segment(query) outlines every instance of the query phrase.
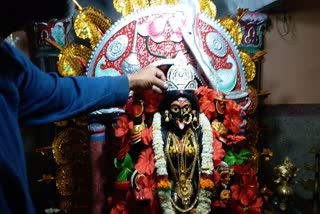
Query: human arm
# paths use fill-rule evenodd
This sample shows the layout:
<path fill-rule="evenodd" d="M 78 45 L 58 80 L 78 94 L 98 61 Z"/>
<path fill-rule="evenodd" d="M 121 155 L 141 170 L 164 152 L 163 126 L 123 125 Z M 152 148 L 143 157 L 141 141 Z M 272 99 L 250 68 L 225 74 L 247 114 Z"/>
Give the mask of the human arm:
<path fill-rule="evenodd" d="M 120 106 L 124 104 L 127 100 L 130 89 L 135 90 L 147 89 L 154 86 L 157 91 L 157 86 L 165 90 L 164 81 L 164 75 L 160 70 L 153 67 L 144 68 L 138 73 L 126 76 L 108 77 L 88 77 L 84 76 L 76 77 L 61 77 L 56 73 L 44 73 L 19 51 L 7 45 L 8 52 L 20 63 L 22 68 L 17 80 L 17 85 L 20 97 L 19 112 L 19 118 L 21 122 L 28 124 L 40 124 L 65 119 L 77 115 L 90 112 L 97 109 Z"/>

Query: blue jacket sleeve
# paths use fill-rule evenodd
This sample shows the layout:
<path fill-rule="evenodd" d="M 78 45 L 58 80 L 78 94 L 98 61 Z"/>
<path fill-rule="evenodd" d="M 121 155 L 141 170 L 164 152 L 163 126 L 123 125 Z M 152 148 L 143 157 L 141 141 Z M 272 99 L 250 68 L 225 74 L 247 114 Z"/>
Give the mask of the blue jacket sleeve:
<path fill-rule="evenodd" d="M 61 77 L 56 73 L 46 73 L 42 71 L 27 58 L 23 54 L 18 52 L 16 56 L 24 68 L 17 81 L 18 88 L 20 96 L 19 115 L 20 122 L 27 124 L 42 124 L 62 120 L 103 108 L 123 106 L 128 99 L 129 91 L 129 84 L 127 76 L 89 77 L 84 76 L 72 77 Z"/>

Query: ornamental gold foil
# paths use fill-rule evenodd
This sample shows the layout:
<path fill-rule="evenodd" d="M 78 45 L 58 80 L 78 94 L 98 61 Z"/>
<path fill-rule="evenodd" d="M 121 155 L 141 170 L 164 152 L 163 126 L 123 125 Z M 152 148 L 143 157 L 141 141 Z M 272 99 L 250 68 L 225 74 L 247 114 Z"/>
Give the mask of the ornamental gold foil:
<path fill-rule="evenodd" d="M 260 161 L 260 155 L 256 147 L 257 146 L 251 146 L 250 149 L 252 153 L 252 155 L 250 159 L 250 160 L 253 164 L 251 165 L 255 172 L 257 173 L 259 169 Z"/>
<path fill-rule="evenodd" d="M 246 138 L 248 142 L 247 143 L 252 146 L 255 146 L 258 142 L 259 138 L 260 130 L 257 119 L 254 117 L 249 117 L 247 118 L 246 133 Z"/>
<path fill-rule="evenodd" d="M 178 0 L 149 0 L 149 6 L 157 5 L 170 4 L 176 4 L 180 1 Z"/>
<path fill-rule="evenodd" d="M 92 48 L 94 48 L 99 41 L 103 34 L 110 28 L 112 24 L 111 20 L 107 17 L 105 15 L 101 10 L 91 7 L 87 7 L 83 9 L 82 9 L 78 15 L 76 17 L 74 23 L 74 29 L 77 36 L 82 39 L 88 39 L 90 42 Z"/>
<path fill-rule="evenodd" d="M 206 13 L 211 17 L 214 18 L 216 17 L 217 10 L 215 5 L 212 1 L 208 0 L 200 0 L 200 8 L 201 12 Z"/>
<path fill-rule="evenodd" d="M 236 44 L 236 45 L 240 45 L 242 40 L 242 33 L 241 28 L 238 24 L 237 21 L 229 17 L 224 17 L 219 19 L 218 18 L 218 22 L 223 26 L 224 26 L 234 40 Z"/>
<path fill-rule="evenodd" d="M 246 72 L 246 77 L 248 82 L 250 82 L 255 78 L 256 74 L 256 66 L 254 62 L 251 58 L 251 56 L 247 53 L 243 51 L 240 51 L 240 55 L 243 62 L 243 65 Z"/>
<path fill-rule="evenodd" d="M 178 0 L 130 0 L 132 1 L 124 0 L 114 0 L 113 2 L 115 10 L 120 13 L 121 13 L 123 17 L 133 12 L 138 9 L 144 8 L 148 6 L 162 5 L 165 4 L 176 4 L 180 1 Z M 216 16 L 216 12 L 217 12 L 215 4 L 212 1 L 208 0 L 200 0 L 200 8 L 201 12 L 207 13 L 210 17 L 215 18 Z"/>
<path fill-rule="evenodd" d="M 69 44 L 59 53 L 58 58 L 57 65 L 57 69 L 60 75 L 65 76 L 79 76 L 84 75 L 86 70 L 86 66 L 89 60 L 91 54 L 91 50 L 85 46 L 80 44 Z"/>
<path fill-rule="evenodd" d="M 73 205 L 73 203 L 72 199 L 68 198 L 65 198 L 60 202 L 59 207 L 63 214 L 64 213 L 70 213 L 72 209 Z"/>
<path fill-rule="evenodd" d="M 249 114 L 251 114 L 255 113 L 258 105 L 258 99 L 259 101 L 258 96 L 257 89 L 252 85 L 248 85 L 248 89 L 249 95 L 251 102 L 247 110 L 248 115 Z"/>
<path fill-rule="evenodd" d="M 70 164 L 66 164 L 68 165 L 64 165 L 59 168 L 56 173 L 56 186 L 59 193 L 60 194 L 63 196 L 71 196 L 75 187 L 74 188 L 74 184 L 72 172 L 72 165 Z"/>
<path fill-rule="evenodd" d="M 80 159 L 81 155 L 83 155 L 85 151 L 81 150 L 84 149 L 86 144 L 89 140 L 89 138 L 86 132 L 80 129 L 76 128 L 73 128 L 69 127 L 71 128 L 66 128 L 58 133 L 55 137 L 52 144 L 52 150 L 54 158 L 57 164 L 60 165 L 69 163 L 75 160 Z"/>
<path fill-rule="evenodd" d="M 215 120 L 216 121 L 213 121 L 211 125 L 212 127 L 213 128 L 219 133 L 222 135 L 226 135 L 227 134 L 227 130 L 223 124 L 224 123 L 219 122 Z"/>
<path fill-rule="evenodd" d="M 57 121 L 53 123 L 56 125 L 62 127 L 66 126 L 68 123 L 68 121 L 66 120 L 62 120 L 64 121 Z"/>
<path fill-rule="evenodd" d="M 115 10 L 120 13 L 123 15 L 121 16 L 125 16 L 131 13 L 132 11 L 133 13 L 133 7 L 132 0 L 131 1 L 125 0 L 114 0 L 113 2 Z"/>

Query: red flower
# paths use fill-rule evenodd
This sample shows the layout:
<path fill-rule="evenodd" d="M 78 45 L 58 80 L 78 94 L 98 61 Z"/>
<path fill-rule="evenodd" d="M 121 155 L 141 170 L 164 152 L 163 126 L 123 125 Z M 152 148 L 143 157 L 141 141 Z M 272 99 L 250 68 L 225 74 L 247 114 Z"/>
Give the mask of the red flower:
<path fill-rule="evenodd" d="M 261 207 L 263 203 L 263 202 L 262 198 L 257 198 L 253 203 L 248 206 L 244 206 L 237 201 L 233 201 L 231 205 L 233 212 L 233 213 L 238 214 L 261 214 Z"/>
<path fill-rule="evenodd" d="M 213 181 L 216 185 L 216 187 L 219 183 L 221 178 L 220 174 L 217 170 L 213 170 Z"/>
<path fill-rule="evenodd" d="M 230 134 L 225 137 L 229 140 L 227 140 L 227 145 L 237 144 L 238 143 L 246 139 L 246 137 L 242 135 L 240 135 Z"/>
<path fill-rule="evenodd" d="M 225 118 L 224 119 L 223 124 L 235 134 L 240 132 L 240 127 L 243 122 L 243 118 L 240 115 L 244 113 L 243 110 L 233 101 L 230 100 L 226 102 Z"/>
<path fill-rule="evenodd" d="M 236 184 L 231 186 L 232 194 L 232 199 L 236 201 L 238 200 L 240 201 L 242 205 L 247 206 L 254 201 L 257 197 L 256 191 L 254 189 L 247 186 L 245 187 L 241 187 L 240 185 Z"/>
<path fill-rule="evenodd" d="M 122 160 L 125 158 L 126 154 L 130 151 L 131 145 L 129 142 L 126 142 L 119 150 L 117 154 L 117 159 Z"/>
<path fill-rule="evenodd" d="M 215 91 L 212 89 L 210 89 L 206 86 L 200 86 L 197 92 L 196 91 L 196 95 L 200 97 L 199 99 L 200 111 L 204 113 L 207 117 L 209 120 L 217 116 L 217 113 L 215 107 L 214 101 L 217 96 Z"/>
<path fill-rule="evenodd" d="M 129 116 L 130 115 L 134 117 L 138 117 L 142 115 L 144 111 L 144 101 L 140 99 L 139 100 L 131 99 L 133 100 L 129 100 L 126 105 L 126 110 Z"/>
<path fill-rule="evenodd" d="M 250 176 L 255 174 L 254 170 L 249 166 L 247 165 L 233 165 L 232 168 L 234 169 L 235 173 L 239 174 L 243 176 L 243 175 L 247 175 Z"/>
<path fill-rule="evenodd" d="M 219 140 L 215 139 L 214 138 L 213 149 L 213 156 L 214 166 L 216 167 L 220 165 L 222 160 L 223 159 L 225 155 L 225 151 L 222 147 L 222 143 Z"/>
<path fill-rule="evenodd" d="M 142 129 L 141 135 L 142 141 L 145 145 L 149 145 L 153 138 L 152 131 L 152 125 L 149 129 L 147 128 L 143 130 Z"/>
<path fill-rule="evenodd" d="M 126 202 L 124 201 L 119 201 L 112 209 L 110 213 L 111 214 L 127 214 L 129 213 L 127 208 L 126 206 Z"/>
<path fill-rule="evenodd" d="M 236 184 L 231 186 L 232 194 L 232 199 L 235 201 L 239 201 L 234 204 L 233 203 L 234 209 L 239 211 L 239 213 L 261 213 L 260 207 L 262 206 L 263 202 L 262 198 L 258 197 L 257 198 L 257 194 L 259 186 L 258 180 L 254 170 L 251 168 L 247 166 L 240 165 L 240 166 L 235 165 L 234 168 L 235 172 L 241 176 L 241 180 L 239 183 L 242 185 Z"/>
<path fill-rule="evenodd" d="M 145 108 L 145 112 L 149 113 L 153 113 L 157 111 L 158 110 L 158 106 L 161 99 L 162 95 L 159 94 L 154 92 L 153 90 L 145 90 L 144 93 Z"/>
<path fill-rule="evenodd" d="M 138 158 L 138 160 L 135 166 L 135 168 L 138 172 L 140 174 L 144 174 L 151 175 L 153 172 L 155 168 L 154 160 L 154 156 L 152 147 L 148 147 L 148 148 L 142 151 L 141 152 Z"/>
<path fill-rule="evenodd" d="M 149 199 L 152 204 L 154 200 L 154 194 L 153 194 L 156 187 L 156 186 L 155 182 L 153 178 L 149 176 L 140 175 L 136 180 L 136 184 L 138 185 L 138 189 L 136 190 L 135 191 L 136 197 L 137 197 L 144 200 Z"/>
<path fill-rule="evenodd" d="M 127 133 L 128 133 L 129 129 L 131 129 L 133 126 L 133 121 L 129 122 L 127 115 L 122 115 L 118 118 L 117 123 L 115 127 L 114 126 L 115 136 L 121 138 L 121 142 L 123 142 Z"/>

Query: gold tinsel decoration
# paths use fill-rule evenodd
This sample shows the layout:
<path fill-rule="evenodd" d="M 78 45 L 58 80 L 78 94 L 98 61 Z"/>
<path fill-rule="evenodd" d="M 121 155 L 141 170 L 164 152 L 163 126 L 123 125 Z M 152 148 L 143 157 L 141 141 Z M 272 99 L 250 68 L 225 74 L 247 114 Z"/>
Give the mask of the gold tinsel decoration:
<path fill-rule="evenodd" d="M 113 0 L 113 4 L 116 11 L 122 14 L 122 16 L 125 16 L 129 14 L 138 9 L 143 8 L 149 6 L 149 1 L 147 0 Z"/>
<path fill-rule="evenodd" d="M 111 27 L 112 23 L 110 19 L 107 17 L 105 15 L 102 11 L 96 8 L 92 7 L 88 7 L 82 8 L 78 5 L 79 14 L 76 17 L 74 23 L 74 28 L 76 35 L 80 38 L 86 40 L 87 38 L 90 42 L 91 48 L 93 49 L 107 30 Z"/>
<path fill-rule="evenodd" d="M 63 76 L 78 76 L 85 75 L 86 69 L 87 64 L 91 54 L 91 50 L 85 46 L 80 44 L 69 44 L 64 48 L 62 49 L 58 56 L 57 67 L 59 74 Z"/>
<path fill-rule="evenodd" d="M 254 62 L 249 54 L 243 51 L 240 51 L 240 55 L 243 63 L 244 69 L 246 73 L 246 77 L 248 82 L 250 82 L 255 78 L 256 74 L 256 66 Z"/>
<path fill-rule="evenodd" d="M 150 7 L 151 5 L 155 5 L 170 4 L 177 4 L 179 0 L 151 0 L 149 1 L 150 3 Z"/>
<path fill-rule="evenodd" d="M 257 146 L 250 146 L 249 150 L 250 149 L 252 153 L 251 159 L 250 157 L 250 161 L 252 162 L 252 165 L 251 165 L 253 169 L 254 169 L 256 173 L 259 171 L 260 161 L 260 156 L 259 152 L 256 147 Z"/>
<path fill-rule="evenodd" d="M 260 133 L 260 129 L 258 121 L 256 117 L 255 117 L 252 116 L 247 118 L 246 133 L 246 139 L 249 145 L 254 146 L 258 143 Z"/>
<path fill-rule="evenodd" d="M 69 127 L 70 128 L 66 128 L 58 133 L 55 137 L 52 144 L 52 148 L 53 156 L 57 164 L 61 165 L 62 164 L 66 164 L 73 161 L 80 159 L 81 156 L 84 156 L 85 152 L 84 149 L 86 144 L 89 140 L 88 134 L 84 131 L 81 129 Z"/>
<path fill-rule="evenodd" d="M 266 50 L 259 50 L 261 51 L 257 51 L 252 57 L 252 60 L 255 62 L 261 60 L 264 55 L 268 53 L 267 52 Z"/>
<path fill-rule="evenodd" d="M 237 12 L 237 23 L 245 14 L 246 12 L 247 14 L 248 9 L 243 9 L 239 8 Z"/>
<path fill-rule="evenodd" d="M 75 187 L 72 170 L 72 164 L 67 164 L 62 166 L 57 170 L 56 175 L 56 186 L 59 193 L 60 194 L 63 196 L 71 196 Z"/>
<path fill-rule="evenodd" d="M 60 202 L 59 207 L 62 213 L 71 213 L 73 206 L 74 203 L 73 202 L 71 198 L 65 198 Z"/>
<path fill-rule="evenodd" d="M 211 17 L 214 18 L 216 17 L 217 10 L 215 4 L 210 0 L 200 0 L 200 8 L 201 12 L 206 13 Z"/>
<path fill-rule="evenodd" d="M 69 122 L 67 121 L 69 120 L 64 120 L 62 121 L 57 121 L 53 123 L 56 125 L 62 127 L 66 126 Z"/>
<path fill-rule="evenodd" d="M 168 4 L 176 4 L 180 1 L 178 0 L 113 0 L 114 7 L 116 11 L 122 14 L 122 16 L 125 16 L 133 12 L 138 9 L 144 8 L 150 6 Z M 214 3 L 210 0 L 200 0 L 200 8 L 201 12 L 207 13 L 210 17 L 215 18 L 216 16 L 216 7 Z"/>
<path fill-rule="evenodd" d="M 258 105 L 259 100 L 258 97 L 257 89 L 252 85 L 250 85 L 252 84 L 248 85 L 248 89 L 249 95 L 251 102 L 247 110 L 247 113 L 248 115 L 253 114 L 255 113 Z"/>
<path fill-rule="evenodd" d="M 235 43 L 238 47 L 241 43 L 243 34 L 242 36 L 242 33 L 241 28 L 236 20 L 230 17 L 225 17 L 218 19 L 218 21 L 229 33 L 235 42 Z"/>

